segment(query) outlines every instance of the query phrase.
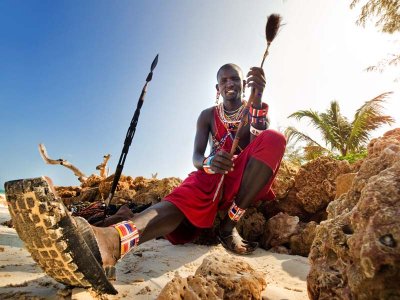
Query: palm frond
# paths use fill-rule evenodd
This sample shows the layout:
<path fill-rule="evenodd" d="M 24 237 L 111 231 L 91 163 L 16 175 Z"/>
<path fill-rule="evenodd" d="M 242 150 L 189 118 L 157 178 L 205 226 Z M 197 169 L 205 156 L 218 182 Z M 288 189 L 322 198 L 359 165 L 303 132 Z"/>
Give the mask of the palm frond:
<path fill-rule="evenodd" d="M 327 123 L 323 114 L 319 114 L 319 113 L 312 110 L 300 110 L 295 112 L 288 116 L 288 118 L 295 118 L 296 120 L 300 120 L 303 118 L 308 118 L 311 124 L 317 129 L 321 132 L 323 138 L 326 143 L 331 145 L 331 148 L 336 148 L 336 140 L 332 130 L 331 124 Z"/>
<path fill-rule="evenodd" d="M 310 137 L 303 133 L 299 131 L 294 127 L 292 126 L 290 126 L 285 129 L 284 134 L 289 143 L 291 141 L 295 144 L 300 141 L 304 141 L 310 144 L 314 144 L 320 147 L 326 149 L 317 142 Z"/>
<path fill-rule="evenodd" d="M 391 116 L 383 114 L 383 108 L 382 104 L 388 96 L 392 94 L 392 92 L 388 92 L 381 94 L 372 99 L 368 101 L 357 110 L 352 123 L 351 122 L 352 127 L 350 135 L 347 142 L 347 146 L 349 150 L 355 150 L 366 143 L 367 143 L 370 137 L 370 132 L 385 124 L 389 125 L 393 124 L 395 120 Z"/>

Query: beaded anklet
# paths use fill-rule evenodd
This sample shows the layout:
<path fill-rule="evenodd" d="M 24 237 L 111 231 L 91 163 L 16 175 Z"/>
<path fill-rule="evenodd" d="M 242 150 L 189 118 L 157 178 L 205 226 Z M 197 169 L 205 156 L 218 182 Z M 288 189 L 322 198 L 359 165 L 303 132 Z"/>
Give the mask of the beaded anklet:
<path fill-rule="evenodd" d="M 228 215 L 231 220 L 235 222 L 238 222 L 245 212 L 246 210 L 238 207 L 234 201 L 229 209 L 228 214 Z"/>
<path fill-rule="evenodd" d="M 129 251 L 136 247 L 139 243 L 139 232 L 135 225 L 132 221 L 124 221 L 110 226 L 115 228 L 118 232 L 120 236 L 120 240 L 121 258 L 126 255 Z"/>

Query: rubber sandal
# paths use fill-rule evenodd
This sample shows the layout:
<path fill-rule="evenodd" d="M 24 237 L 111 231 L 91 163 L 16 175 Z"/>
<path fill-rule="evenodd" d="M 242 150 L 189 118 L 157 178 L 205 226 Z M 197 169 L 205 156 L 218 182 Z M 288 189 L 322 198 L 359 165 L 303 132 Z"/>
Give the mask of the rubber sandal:
<path fill-rule="evenodd" d="M 236 254 L 243 255 L 248 255 L 254 252 L 258 246 L 258 242 L 252 242 L 242 239 L 236 230 L 236 233 L 227 235 L 224 236 L 221 232 L 218 232 L 217 237 L 222 246 L 229 251 L 230 251 Z M 243 252 L 236 250 L 235 246 L 236 246 L 232 241 L 228 243 L 226 240 L 229 238 L 232 238 L 237 235 L 239 235 L 239 237 L 243 240 L 241 241 L 249 246 L 245 248 L 247 249 L 247 250 Z"/>
<path fill-rule="evenodd" d="M 102 265 L 102 259 L 101 255 L 96 238 L 93 231 L 92 227 L 87 220 L 81 217 L 72 217 L 76 223 L 78 229 L 85 241 L 91 251 L 99 264 Z M 115 266 L 103 266 L 104 271 L 108 280 L 111 281 L 116 281 L 116 270 Z"/>
<path fill-rule="evenodd" d="M 56 197 L 44 176 L 39 178 L 5 182 L 6 197 L 9 209 L 16 231 L 35 261 L 39 264 L 43 271 L 57 281 L 69 286 L 77 286 L 92 289 L 100 293 L 117 294 L 118 292 L 109 281 L 101 264 L 101 256 L 93 233 L 79 220 L 74 220 L 60 199 Z M 84 228 L 83 233 L 79 232 Z"/>

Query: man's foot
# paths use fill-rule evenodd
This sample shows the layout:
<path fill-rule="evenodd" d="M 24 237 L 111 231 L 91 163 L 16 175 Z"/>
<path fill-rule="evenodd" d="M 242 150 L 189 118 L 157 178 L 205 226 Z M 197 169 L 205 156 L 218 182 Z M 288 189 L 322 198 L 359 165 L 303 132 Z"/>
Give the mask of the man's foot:
<path fill-rule="evenodd" d="M 112 267 L 116 264 L 120 257 L 120 238 L 118 233 L 116 229 L 112 227 L 104 227 L 106 228 L 92 226 L 92 227 L 102 259 L 103 268 Z"/>
<path fill-rule="evenodd" d="M 229 232 L 219 231 L 218 238 L 224 248 L 237 254 L 245 255 L 246 254 L 250 254 L 258 247 L 258 243 L 256 242 L 250 242 L 243 239 L 239 234 L 236 228 L 235 227 Z"/>

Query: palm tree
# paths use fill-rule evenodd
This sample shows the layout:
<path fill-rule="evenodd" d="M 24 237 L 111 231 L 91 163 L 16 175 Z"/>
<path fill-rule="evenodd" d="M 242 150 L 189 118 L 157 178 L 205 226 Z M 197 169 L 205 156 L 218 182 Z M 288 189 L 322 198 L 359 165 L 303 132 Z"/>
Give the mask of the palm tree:
<path fill-rule="evenodd" d="M 357 110 L 354 116 L 354 120 L 350 123 L 347 118 L 340 113 L 339 103 L 336 101 L 332 101 L 329 109 L 322 113 L 311 110 L 301 110 L 293 113 L 287 118 L 293 118 L 300 120 L 305 117 L 309 119 L 311 124 L 320 131 L 328 149 L 322 146 L 306 134 L 299 131 L 294 127 L 288 127 L 285 131 L 285 135 L 288 140 L 294 140 L 295 143 L 299 141 L 305 141 L 310 146 L 316 146 L 320 149 L 330 152 L 339 151 L 342 156 L 352 153 L 356 153 L 362 151 L 365 147 L 370 138 L 370 132 L 385 124 L 391 124 L 395 121 L 391 116 L 383 115 L 382 111 L 383 107 L 382 104 L 385 100 L 392 92 L 386 92 L 368 101 Z"/>

